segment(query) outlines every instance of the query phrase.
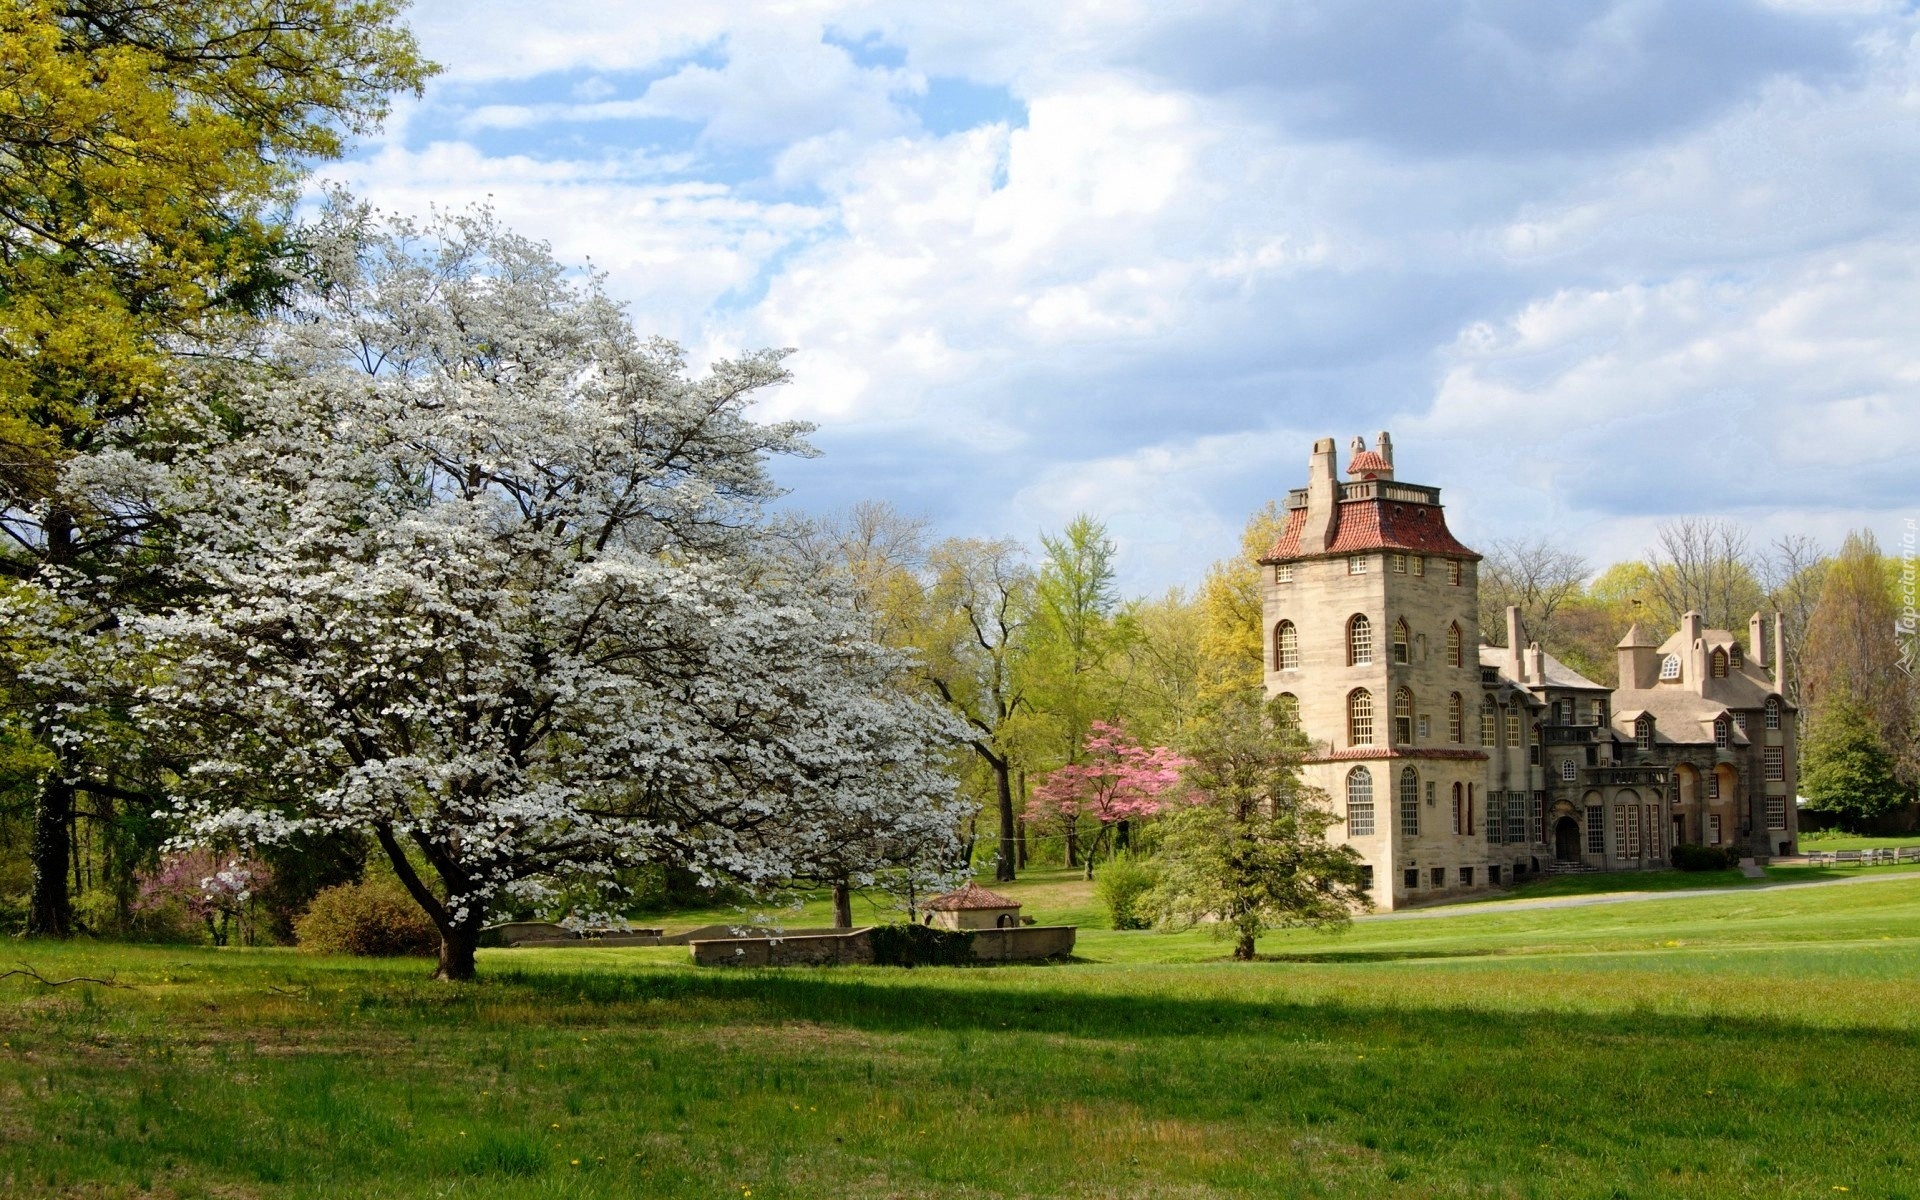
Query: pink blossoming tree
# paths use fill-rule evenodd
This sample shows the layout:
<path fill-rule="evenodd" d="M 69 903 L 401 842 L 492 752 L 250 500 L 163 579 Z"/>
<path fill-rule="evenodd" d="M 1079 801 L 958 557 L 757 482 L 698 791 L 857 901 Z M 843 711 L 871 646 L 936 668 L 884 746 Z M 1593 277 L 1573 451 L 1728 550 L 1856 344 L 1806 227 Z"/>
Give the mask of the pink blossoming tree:
<path fill-rule="evenodd" d="M 1086 877 L 1092 880 L 1095 858 L 1112 842 L 1115 830 L 1126 822 L 1158 814 L 1166 794 L 1179 785 L 1185 761 L 1167 747 L 1146 747 L 1131 739 L 1121 726 L 1095 721 L 1084 744 L 1085 759 L 1053 770 L 1034 792 L 1026 813 L 1031 821 L 1056 821 L 1067 831 L 1076 831 L 1081 818 L 1089 818 L 1097 824 L 1097 833 L 1086 857 Z"/>

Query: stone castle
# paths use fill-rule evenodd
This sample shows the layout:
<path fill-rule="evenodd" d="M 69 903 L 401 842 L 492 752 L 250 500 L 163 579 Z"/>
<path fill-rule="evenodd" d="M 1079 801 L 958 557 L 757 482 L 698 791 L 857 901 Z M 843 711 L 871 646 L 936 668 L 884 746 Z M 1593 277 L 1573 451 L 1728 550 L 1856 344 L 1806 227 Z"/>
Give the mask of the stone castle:
<path fill-rule="evenodd" d="M 1505 647 L 1480 644 L 1476 554 L 1448 531 L 1438 488 L 1397 481 L 1390 438 L 1382 432 L 1371 449 L 1357 437 L 1342 481 L 1332 438 L 1314 444 L 1306 486 L 1288 493 L 1283 531 L 1262 560 L 1267 691 L 1293 712 L 1311 745 L 1303 777 L 1326 792 L 1344 821 L 1329 832 L 1364 858 L 1374 899 L 1382 909 L 1472 893 L 1558 866 L 1615 870 L 1663 867 L 1676 842 L 1735 846 L 1755 855 L 1796 851 L 1794 713 L 1786 702 L 1782 617 L 1752 616 L 1745 642 L 1730 631 L 1705 628 L 1695 612 L 1662 642 L 1635 624 L 1617 646 L 1620 685 L 1613 690 L 1584 677 L 1526 639 L 1517 611 L 1508 609 Z"/>

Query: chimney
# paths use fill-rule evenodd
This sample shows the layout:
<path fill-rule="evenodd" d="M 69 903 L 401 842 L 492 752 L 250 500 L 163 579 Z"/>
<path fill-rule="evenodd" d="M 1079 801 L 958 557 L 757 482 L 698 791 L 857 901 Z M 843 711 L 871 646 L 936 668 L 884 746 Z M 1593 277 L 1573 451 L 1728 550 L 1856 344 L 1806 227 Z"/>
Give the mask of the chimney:
<path fill-rule="evenodd" d="M 1380 431 L 1377 437 L 1376 446 L 1376 451 L 1391 468 L 1394 462 L 1392 445 L 1387 431 Z"/>
<path fill-rule="evenodd" d="M 1507 648 L 1510 667 L 1509 673 L 1512 678 L 1524 682 L 1527 677 L 1524 670 L 1520 612 L 1518 607 L 1510 605 L 1506 608 Z"/>
<path fill-rule="evenodd" d="M 1535 685 L 1545 684 L 1543 660 L 1541 648 L 1537 643 L 1530 643 L 1525 652 L 1526 675 L 1523 681 Z"/>
<path fill-rule="evenodd" d="M 1301 554 L 1323 553 L 1331 544 L 1335 533 L 1338 490 L 1336 479 L 1335 444 L 1333 438 L 1317 439 L 1310 459 L 1306 516 L 1299 545 Z"/>
<path fill-rule="evenodd" d="M 1749 619 L 1749 644 L 1747 650 L 1747 657 L 1755 667 L 1765 667 L 1771 662 L 1767 655 L 1767 645 L 1765 641 L 1763 619 L 1759 612 L 1755 611 Z"/>
<path fill-rule="evenodd" d="M 1682 651 L 1684 665 L 1683 682 L 1697 692 L 1704 688 L 1707 675 L 1707 654 L 1703 639 L 1704 623 L 1702 615 L 1697 611 L 1689 610 L 1681 617 L 1681 631 L 1684 635 Z"/>

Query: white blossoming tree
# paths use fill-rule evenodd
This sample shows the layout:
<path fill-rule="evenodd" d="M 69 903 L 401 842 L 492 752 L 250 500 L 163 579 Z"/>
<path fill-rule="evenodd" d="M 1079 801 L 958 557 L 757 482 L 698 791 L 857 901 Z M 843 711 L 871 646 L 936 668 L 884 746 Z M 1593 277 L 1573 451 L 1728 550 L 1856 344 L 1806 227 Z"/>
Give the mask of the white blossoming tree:
<path fill-rule="evenodd" d="M 961 819 L 943 760 L 957 733 L 940 710 L 894 685 L 908 663 L 877 644 L 831 584 L 795 570 L 761 520 L 769 454 L 809 454 L 800 425 L 754 423 L 745 412 L 754 391 L 783 380 L 779 353 L 752 353 L 691 379 L 677 347 L 638 339 L 594 279 L 573 279 L 539 246 L 503 232 L 482 212 L 420 230 L 335 200 L 315 239 L 317 283 L 274 347 L 275 378 L 213 393 L 169 462 L 183 537 L 181 604 L 138 631 L 167 666 L 146 694 L 145 718 L 194 744 L 178 802 L 192 836 L 214 842 L 270 841 L 296 832 L 352 828 L 370 833 L 442 935 L 439 977 L 471 978 L 478 935 L 496 899 L 663 856 L 752 885 L 817 875 L 820 855 L 855 829 L 872 845 L 875 825 L 917 834 Z"/>

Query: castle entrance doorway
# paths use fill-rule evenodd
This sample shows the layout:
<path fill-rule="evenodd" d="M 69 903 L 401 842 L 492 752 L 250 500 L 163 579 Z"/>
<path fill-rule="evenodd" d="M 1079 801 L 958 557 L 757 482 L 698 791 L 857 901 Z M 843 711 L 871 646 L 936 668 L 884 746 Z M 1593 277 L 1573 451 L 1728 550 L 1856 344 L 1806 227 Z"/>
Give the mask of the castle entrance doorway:
<path fill-rule="evenodd" d="M 1555 857 L 1557 862 L 1572 863 L 1580 862 L 1580 836 L 1577 822 L 1571 816 L 1563 816 L 1555 823 Z"/>

